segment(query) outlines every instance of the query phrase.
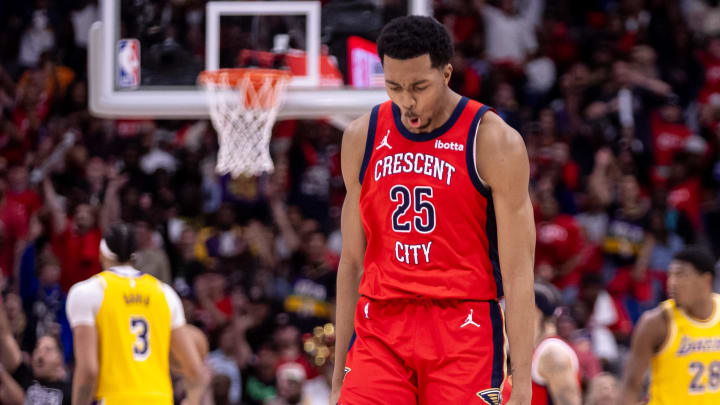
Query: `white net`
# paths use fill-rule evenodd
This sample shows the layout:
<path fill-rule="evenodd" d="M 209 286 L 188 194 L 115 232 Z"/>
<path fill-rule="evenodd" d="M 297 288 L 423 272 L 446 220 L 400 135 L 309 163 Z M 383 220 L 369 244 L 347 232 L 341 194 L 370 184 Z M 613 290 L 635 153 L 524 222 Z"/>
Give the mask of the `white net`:
<path fill-rule="evenodd" d="M 208 75 L 200 80 L 207 93 L 211 119 L 218 134 L 219 146 L 216 171 L 221 174 L 229 173 L 234 177 L 242 175 L 255 176 L 272 171 L 274 167 L 271 157 L 269 147 L 271 132 L 289 80 L 289 75 L 278 72 L 262 71 L 247 73 L 251 70 L 229 70 L 206 72 Z"/>

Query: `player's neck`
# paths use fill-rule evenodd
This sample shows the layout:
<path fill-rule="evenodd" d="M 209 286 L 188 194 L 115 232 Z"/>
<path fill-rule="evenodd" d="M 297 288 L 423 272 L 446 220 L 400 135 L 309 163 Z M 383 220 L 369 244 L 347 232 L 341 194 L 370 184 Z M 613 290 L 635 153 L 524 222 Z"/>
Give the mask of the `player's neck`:
<path fill-rule="evenodd" d="M 712 294 L 704 294 L 703 297 L 684 309 L 687 314 L 694 319 L 701 321 L 708 320 L 713 314 L 715 310 L 715 303 Z"/>
<path fill-rule="evenodd" d="M 557 336 L 557 329 L 553 322 L 547 321 L 549 322 L 541 322 L 539 327 L 540 331 L 536 332 L 535 341 L 535 347 L 539 346 L 541 342 L 548 338 Z"/>
<path fill-rule="evenodd" d="M 439 109 L 433 114 L 431 127 L 426 129 L 425 131 L 430 132 L 442 126 L 447 122 L 462 98 L 463 97 L 448 88 L 442 98 L 438 101 Z"/>

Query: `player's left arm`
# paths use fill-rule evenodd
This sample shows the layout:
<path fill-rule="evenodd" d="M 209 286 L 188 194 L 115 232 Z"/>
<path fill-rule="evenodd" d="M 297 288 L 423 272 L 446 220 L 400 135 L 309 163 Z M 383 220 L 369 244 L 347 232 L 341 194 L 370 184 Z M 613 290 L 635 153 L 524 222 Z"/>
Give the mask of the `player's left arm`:
<path fill-rule="evenodd" d="M 95 318 L 103 298 L 104 290 L 99 279 L 94 277 L 74 285 L 69 291 L 66 303 L 66 311 L 68 320 L 72 328 L 74 348 L 75 366 L 73 377 L 72 396 L 72 405 L 90 405 L 95 395 L 99 371 L 98 348 L 98 337 L 95 325 Z"/>
<path fill-rule="evenodd" d="M 99 370 L 97 346 L 97 332 L 94 325 L 78 325 L 73 328 L 73 334 L 75 361 L 75 368 L 73 376 L 72 397 L 72 405 L 90 405 L 94 397 L 96 388 Z"/>
<path fill-rule="evenodd" d="M 564 351 L 555 347 L 548 347 L 538 360 L 538 372 L 546 381 L 554 405 L 581 405 L 582 400 L 580 387 L 577 375 L 577 371 L 573 365 L 571 357 Z"/>
<path fill-rule="evenodd" d="M 513 391 L 512 404 L 529 404 L 531 396 L 531 378 L 530 373 L 533 345 L 533 333 L 527 327 L 534 324 L 534 305 L 533 270 L 535 243 L 535 230 L 532 207 L 529 194 L 529 162 L 524 142 L 520 135 L 493 112 L 487 112 L 477 130 L 476 154 L 478 173 L 491 189 L 497 224 L 499 259 L 506 302 L 506 325 L 510 347 L 513 382 Z"/>

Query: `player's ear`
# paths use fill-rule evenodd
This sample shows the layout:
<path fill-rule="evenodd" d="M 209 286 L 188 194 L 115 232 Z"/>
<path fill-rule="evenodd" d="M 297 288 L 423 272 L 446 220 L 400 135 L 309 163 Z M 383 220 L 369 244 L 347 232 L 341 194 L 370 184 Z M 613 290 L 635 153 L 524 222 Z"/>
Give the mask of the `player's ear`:
<path fill-rule="evenodd" d="M 452 74 L 453 68 L 451 64 L 449 63 L 443 68 L 442 72 L 444 77 L 444 81 L 447 86 L 448 84 Z"/>

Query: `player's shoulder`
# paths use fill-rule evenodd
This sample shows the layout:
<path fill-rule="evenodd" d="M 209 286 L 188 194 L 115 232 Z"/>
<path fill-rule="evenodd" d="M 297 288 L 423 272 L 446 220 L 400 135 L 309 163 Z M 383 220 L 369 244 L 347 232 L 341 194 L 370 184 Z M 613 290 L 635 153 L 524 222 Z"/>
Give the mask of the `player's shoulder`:
<path fill-rule="evenodd" d="M 634 338 L 639 340 L 641 344 L 650 344 L 656 351 L 661 347 L 667 336 L 670 323 L 672 322 L 671 306 L 667 301 L 643 313 L 636 326 L 634 334 Z"/>
<path fill-rule="evenodd" d="M 89 294 L 103 293 L 107 286 L 107 283 L 103 277 L 98 274 L 79 282 L 73 285 L 70 289 L 68 293 L 68 301 L 73 297 L 77 297 L 81 299 Z"/>
<path fill-rule="evenodd" d="M 557 367 L 564 365 L 569 366 L 573 366 L 577 358 L 573 348 L 564 341 L 558 338 L 545 339 L 538 348 L 538 360 L 544 363 Z"/>
<path fill-rule="evenodd" d="M 355 181 L 350 179 L 357 179 L 360 172 L 366 149 L 367 138 L 370 125 L 370 119 L 371 113 L 367 113 L 362 116 L 352 121 L 346 128 L 343 135 L 341 150 L 342 170 L 346 182 Z"/>
<path fill-rule="evenodd" d="M 492 156 L 499 152 L 506 154 L 510 152 L 525 152 L 525 144 L 521 135 L 498 115 L 493 111 L 489 109 L 483 116 L 477 129 L 477 152 L 484 151 L 484 154 Z"/>
<path fill-rule="evenodd" d="M 671 318 L 671 313 L 672 305 L 670 301 L 666 301 L 661 303 L 656 307 L 646 311 L 642 314 L 638 322 L 638 326 L 655 327 L 662 326 L 660 327 L 665 327 Z"/>
<path fill-rule="evenodd" d="M 475 154 L 476 166 L 480 177 L 486 181 L 490 187 L 496 190 L 515 190 L 516 186 L 527 181 L 529 174 L 529 163 L 528 156 L 524 141 L 520 134 L 513 128 L 502 120 L 502 118 L 492 111 L 486 111 L 477 129 L 475 148 Z"/>
<path fill-rule="evenodd" d="M 368 112 L 349 123 L 343 134 L 343 146 L 364 146 L 367 136 L 370 124 L 371 113 Z"/>

